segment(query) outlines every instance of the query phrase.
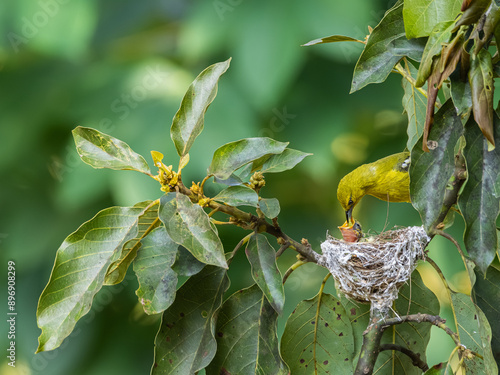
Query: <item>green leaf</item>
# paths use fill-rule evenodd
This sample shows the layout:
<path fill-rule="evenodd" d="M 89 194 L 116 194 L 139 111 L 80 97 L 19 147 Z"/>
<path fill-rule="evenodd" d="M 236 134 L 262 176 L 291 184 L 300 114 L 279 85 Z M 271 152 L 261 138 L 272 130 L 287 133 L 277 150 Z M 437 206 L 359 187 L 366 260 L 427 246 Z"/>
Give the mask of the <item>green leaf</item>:
<path fill-rule="evenodd" d="M 291 149 L 286 148 L 281 154 L 273 155 L 268 158 L 257 170 L 259 170 L 263 173 L 277 173 L 292 169 L 306 157 L 313 154 L 301 152 L 297 150 Z"/>
<path fill-rule="evenodd" d="M 262 234 L 253 234 L 248 242 L 246 249 L 246 254 L 251 266 L 251 271 L 253 279 L 260 288 L 271 305 L 275 309 L 278 314 L 282 314 L 285 300 L 285 296 L 282 281 L 282 277 L 277 267 L 276 260 L 276 253 L 274 249 L 269 243 L 266 237 Z"/>
<path fill-rule="evenodd" d="M 212 199 L 232 206 L 247 206 L 258 207 L 258 196 L 256 192 L 252 189 L 246 186 L 242 185 L 240 186 L 230 186 L 223 190 Z"/>
<path fill-rule="evenodd" d="M 150 315 L 162 312 L 170 306 L 173 302 L 175 297 L 177 284 L 177 274 L 173 271 L 171 267 L 175 260 L 178 246 L 168 235 L 163 226 L 155 229 L 141 240 L 142 246 L 135 259 L 133 267 L 139 283 L 139 287 L 136 291 L 139 301 L 142 305 L 145 312 Z"/>
<path fill-rule="evenodd" d="M 283 358 L 289 367 L 292 375 L 307 375 L 316 373 L 327 374 L 351 375 L 353 371 L 354 345 L 352 328 L 347 313 L 337 298 L 329 294 L 320 294 L 311 299 L 300 302 L 287 321 L 281 341 L 281 350 Z"/>
<path fill-rule="evenodd" d="M 37 310 L 38 325 L 42 331 L 37 352 L 52 350 L 58 347 L 62 342 L 73 330 L 77 321 L 89 311 L 95 294 L 101 289 L 109 265 L 118 258 L 124 245 L 130 240 L 137 236 L 139 217 L 144 214 L 145 209 L 140 207 L 112 207 L 101 211 L 93 218 L 85 223 L 76 231 L 67 237 L 58 250 L 50 279 L 40 297 Z"/>
<path fill-rule="evenodd" d="M 458 332 L 461 344 L 465 345 L 469 349 L 477 353 L 481 354 L 486 361 L 475 358 L 471 360 L 465 359 L 465 363 L 470 373 L 477 374 L 481 373 L 492 374 L 498 374 L 491 350 L 490 342 L 492 334 L 490 326 L 484 314 L 473 302 L 470 296 L 464 294 L 451 291 L 451 298 L 457 322 Z M 482 337 L 485 333 L 487 337 Z"/>
<path fill-rule="evenodd" d="M 472 105 L 472 96 L 470 85 L 468 81 L 462 81 L 459 77 L 455 78 L 453 74 L 451 77 L 451 96 L 454 104 L 457 110 L 458 115 L 464 115 L 468 113 L 471 109 Z"/>
<path fill-rule="evenodd" d="M 500 198 L 495 197 L 493 193 L 495 189 L 496 178 L 500 173 L 500 150 L 487 151 L 489 146 L 471 117 L 465 127 L 465 137 L 466 145 L 463 152 L 466 161 L 468 178 L 459 197 L 458 203 L 466 224 L 466 229 L 464 233 L 464 242 L 469 255 L 484 273 L 495 256 L 497 241 L 496 219 L 499 213 Z M 500 120 L 495 113 L 495 132 L 500 137 Z"/>
<path fill-rule="evenodd" d="M 178 249 L 175 262 L 172 266 L 172 268 L 178 275 L 183 276 L 191 276 L 196 274 L 202 270 L 205 264 L 199 261 L 186 249 L 182 246 L 179 246 Z"/>
<path fill-rule="evenodd" d="M 406 35 L 408 39 L 429 36 L 436 25 L 443 22 L 450 21 L 454 21 L 461 9 L 462 0 L 405 0 L 403 12 Z"/>
<path fill-rule="evenodd" d="M 167 232 L 173 241 L 189 250 L 195 258 L 201 262 L 225 268 L 227 268 L 222 242 L 211 224 L 210 219 L 201 206 L 197 204 L 192 203 L 188 197 L 180 193 L 175 193 L 171 192 L 166 194 L 160 199 L 159 218 L 165 225 Z"/>
<path fill-rule="evenodd" d="M 107 168 L 117 170 L 135 170 L 147 174 L 151 173 L 148 164 L 142 156 L 136 153 L 124 142 L 108 135 L 91 128 L 82 127 L 78 126 L 72 131 L 77 151 L 83 161 L 96 169 L 103 168 Z"/>
<path fill-rule="evenodd" d="M 446 375 L 447 370 L 448 362 L 442 362 L 440 363 L 435 365 L 430 368 L 423 374 L 426 375 Z"/>
<path fill-rule="evenodd" d="M 443 44 L 447 43 L 450 41 L 454 25 L 454 21 L 447 21 L 436 24 L 431 33 L 425 46 L 418 72 L 415 85 L 419 87 L 423 86 L 425 82 L 430 75 L 435 57 L 438 57 L 441 53 L 443 48 Z"/>
<path fill-rule="evenodd" d="M 225 301 L 218 315 L 216 332 L 217 346 L 217 352 L 214 359 L 206 369 L 207 375 L 231 374 L 249 375 L 258 374 L 264 375 L 268 374 L 285 375 L 289 373 L 279 354 L 277 332 L 277 321 L 278 315 L 265 298 L 258 286 L 254 285 L 248 288 L 236 292 Z"/>
<path fill-rule="evenodd" d="M 259 201 L 259 207 L 263 214 L 267 217 L 271 219 L 277 217 L 280 211 L 280 207 L 278 199 L 274 198 L 261 198 Z"/>
<path fill-rule="evenodd" d="M 414 87 L 406 78 L 402 78 L 402 85 L 404 90 L 403 103 L 403 107 L 408 117 L 408 126 L 407 130 L 408 136 L 407 147 L 410 152 L 418 140 L 422 135 L 425 122 L 427 102 L 427 98 Z M 413 77 L 416 77 L 417 73 L 417 69 L 411 64 L 406 64 L 409 70 L 409 74 Z"/>
<path fill-rule="evenodd" d="M 456 29 L 463 25 L 469 25 L 477 22 L 484 13 L 489 5 L 493 0 L 470 0 L 468 1 L 464 1 L 462 8 L 463 13 L 461 17 L 457 20 Z"/>
<path fill-rule="evenodd" d="M 403 56 L 407 56 L 416 61 L 420 61 L 425 41 L 420 39 L 408 40 L 405 35 L 402 11 L 403 9 L 403 2 L 398 2 L 394 7 L 387 11 L 380 23 L 374 28 L 358 61 L 355 68 L 350 92 L 352 93 L 371 83 L 379 83 L 384 81 L 388 76 L 396 64 L 400 61 Z"/>
<path fill-rule="evenodd" d="M 152 375 L 177 374 L 193 374 L 207 366 L 212 360 L 216 351 L 216 342 L 214 335 L 217 311 L 222 304 L 223 295 L 229 285 L 225 269 L 211 266 L 207 266 L 198 274 L 189 278 L 186 282 L 178 291 L 174 303 L 163 313 L 161 325 L 155 339 L 155 349 L 154 364 L 151 371 Z"/>
<path fill-rule="evenodd" d="M 314 45 L 327 43 L 342 42 L 348 41 L 349 42 L 357 42 L 362 43 L 364 42 L 351 37 L 340 35 L 333 35 L 331 36 L 325 37 L 312 40 L 301 46 L 310 46 Z"/>
<path fill-rule="evenodd" d="M 214 178 L 214 182 L 217 183 L 223 184 L 229 186 L 236 186 L 243 185 L 244 182 L 243 181 L 240 177 L 234 174 L 232 174 L 226 179 L 220 179 L 215 176 Z"/>
<path fill-rule="evenodd" d="M 493 98 L 494 93 L 493 70 L 491 56 L 487 50 L 482 49 L 476 56 L 471 55 L 471 66 L 468 74 L 472 95 L 472 107 L 475 120 L 488 142 L 488 150 L 492 150 L 495 146 L 495 141 L 493 131 L 494 124 L 493 123 L 494 119 Z"/>
<path fill-rule="evenodd" d="M 448 100 L 435 115 L 434 123 L 429 136 L 437 144 L 428 152 L 422 151 L 422 137 L 413 148 L 411 153 L 410 176 L 410 193 L 412 204 L 420 214 L 424 227 L 428 230 L 439 216 L 448 182 L 454 171 L 455 167 L 455 159 L 454 148 L 463 131 L 463 127 L 460 119 L 457 115 L 455 109 L 451 100 Z"/>
<path fill-rule="evenodd" d="M 171 136 L 179 156 L 184 156 L 188 153 L 196 138 L 202 132 L 204 125 L 204 116 L 207 109 L 217 94 L 217 86 L 219 78 L 228 69 L 231 58 L 223 62 L 214 64 L 202 71 L 189 87 L 183 98 L 179 109 L 173 119 L 171 130 Z"/>
<path fill-rule="evenodd" d="M 491 340 L 491 348 L 494 356 L 497 363 L 500 363 L 500 337 L 498 333 L 500 332 L 500 321 L 498 318 L 500 315 L 500 307 L 498 303 L 500 300 L 500 271 L 495 268 L 490 266 L 487 270 L 486 275 L 482 273 L 476 268 L 476 283 L 474 284 L 473 291 L 474 300 L 478 307 L 482 310 L 490 325 L 493 333 Z"/>
<path fill-rule="evenodd" d="M 120 257 L 109 266 L 104 283 L 106 285 L 115 285 L 122 282 L 130 265 L 133 261 L 137 254 L 138 250 L 141 246 L 141 239 L 160 224 L 160 220 L 158 218 L 158 202 L 151 206 L 151 201 L 146 201 L 135 205 L 134 207 L 144 208 L 149 207 L 139 218 L 138 225 L 138 231 L 137 236 L 126 243 L 121 252 Z"/>
<path fill-rule="evenodd" d="M 279 154 L 284 151 L 288 143 L 279 142 L 266 137 L 259 138 L 248 138 L 226 144 L 217 149 L 214 154 L 212 162 L 207 172 L 214 175 L 219 179 L 224 180 L 230 177 L 233 172 L 244 165 L 254 161 L 268 154 Z"/>

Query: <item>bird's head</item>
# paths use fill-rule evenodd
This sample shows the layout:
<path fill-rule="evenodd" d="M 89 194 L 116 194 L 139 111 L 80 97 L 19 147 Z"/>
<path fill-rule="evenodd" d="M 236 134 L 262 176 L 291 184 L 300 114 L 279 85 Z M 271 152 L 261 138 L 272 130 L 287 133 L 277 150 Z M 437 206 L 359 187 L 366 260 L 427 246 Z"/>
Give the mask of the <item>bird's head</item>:
<path fill-rule="evenodd" d="M 353 174 L 349 174 L 342 179 L 339 184 L 337 192 L 337 197 L 346 214 L 346 223 L 343 225 L 353 226 L 355 222 L 354 218 L 352 217 L 352 213 L 353 209 L 359 201 L 365 194 L 362 188 L 356 184 L 356 180 L 352 178 Z"/>

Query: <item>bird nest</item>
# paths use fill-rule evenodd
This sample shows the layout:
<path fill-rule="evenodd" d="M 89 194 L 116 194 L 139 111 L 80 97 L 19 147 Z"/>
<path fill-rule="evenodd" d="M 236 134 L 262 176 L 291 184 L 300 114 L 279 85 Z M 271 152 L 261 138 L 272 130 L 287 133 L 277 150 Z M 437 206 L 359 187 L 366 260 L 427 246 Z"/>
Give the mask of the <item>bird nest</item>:
<path fill-rule="evenodd" d="M 372 311 L 376 309 L 383 313 L 387 311 L 397 297 L 399 288 L 407 281 L 415 268 L 419 259 L 425 259 L 424 249 L 430 240 L 423 227 L 409 227 L 385 232 L 377 236 L 368 238 L 363 242 L 352 243 L 329 236 L 326 241 L 321 244 L 323 254 L 317 263 L 329 269 L 336 282 L 337 288 L 349 299 L 363 303 L 370 302 Z"/>

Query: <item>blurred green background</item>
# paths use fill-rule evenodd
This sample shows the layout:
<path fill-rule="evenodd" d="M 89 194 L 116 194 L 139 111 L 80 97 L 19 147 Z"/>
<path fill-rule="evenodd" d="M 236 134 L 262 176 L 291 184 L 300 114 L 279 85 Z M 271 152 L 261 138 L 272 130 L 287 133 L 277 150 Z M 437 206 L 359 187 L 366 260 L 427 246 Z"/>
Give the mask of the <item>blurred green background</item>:
<path fill-rule="evenodd" d="M 363 45 L 355 42 L 303 47 L 299 45 L 323 36 L 342 34 L 363 39 L 369 26 L 375 26 L 393 1 L 318 1 L 313 4 L 302 1 L 226 0 L 203 1 L 57 0 L 0 2 L 0 130 L 1 210 L 0 235 L 1 279 L 6 283 L 7 260 L 14 260 L 17 272 L 17 368 L 7 366 L 5 355 L 0 358 L 0 374 L 147 374 L 153 361 L 153 343 L 160 319 L 142 314 L 134 292 L 138 285 L 131 270 L 123 285 L 104 288 L 97 296 L 91 312 L 78 323 L 74 333 L 55 351 L 34 355 L 39 333 L 35 315 L 38 298 L 49 278 L 57 248 L 68 234 L 103 208 L 113 205 L 131 206 L 137 202 L 162 196 L 155 182 L 140 174 L 128 171 L 95 170 L 79 160 L 70 132 L 77 125 L 93 127 L 123 140 L 150 161 L 149 150 L 164 152 L 166 164 L 177 165 L 178 159 L 168 133 L 172 119 L 189 84 L 204 67 L 232 57 L 231 67 L 220 81 L 218 95 L 206 114 L 204 131 L 193 146 L 190 165 L 182 172 L 185 183 L 202 180 L 214 150 L 225 143 L 246 137 L 265 136 L 290 143 L 290 147 L 314 154 L 291 171 L 269 176 L 262 196 L 278 198 L 281 203 L 280 226 L 295 239 L 307 238 L 316 250 L 328 231 L 339 237 L 338 227 L 345 217 L 336 199 L 336 187 L 341 177 L 357 166 L 404 149 L 406 142 L 406 118 L 401 109 L 402 90 L 400 76 L 392 75 L 383 85 L 373 85 L 349 96 L 351 75 Z M 408 204 L 389 204 L 367 196 L 354 212 L 366 231 L 420 224 L 418 213 Z M 292 274 L 286 285 L 287 308 L 278 328 L 281 334 L 286 318 L 300 300 L 314 297 L 326 272 L 308 264 Z M 456 250 L 441 239 L 434 239 L 429 252 L 457 288 L 465 288 Z M 231 292 L 252 284 L 246 259 L 241 251 L 231 269 Z M 446 360 L 453 345 L 450 339 L 437 332 L 428 351 L 430 364 Z M 227 252 L 245 235 L 241 229 L 223 228 L 221 232 Z M 296 259 L 290 249 L 279 261 L 283 273 Z M 7 323 L 0 324 L 0 348 L 7 348 Z M 464 228 L 460 218 L 450 232 L 459 239 Z M 6 288 L 0 287 L 3 311 L 7 312 Z M 422 272 L 432 285 L 432 275 L 424 266 Z M 206 192 L 214 194 L 218 187 L 210 182 Z M 327 290 L 334 293 L 333 283 L 329 280 Z"/>

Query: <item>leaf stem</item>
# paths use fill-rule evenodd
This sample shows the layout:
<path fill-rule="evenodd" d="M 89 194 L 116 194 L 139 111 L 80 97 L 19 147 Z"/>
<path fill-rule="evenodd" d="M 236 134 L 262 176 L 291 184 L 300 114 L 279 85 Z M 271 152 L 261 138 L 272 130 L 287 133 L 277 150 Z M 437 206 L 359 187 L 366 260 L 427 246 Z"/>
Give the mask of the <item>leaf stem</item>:
<path fill-rule="evenodd" d="M 284 284 L 293 271 L 299 267 L 309 262 L 305 261 L 299 260 L 290 267 L 284 274 L 282 283 Z"/>
<path fill-rule="evenodd" d="M 396 71 L 402 75 L 410 84 L 426 98 L 428 98 L 427 92 L 421 87 L 417 87 L 415 86 L 416 80 L 402 67 L 400 63 L 399 63 L 395 65 L 395 67 Z M 436 107 L 439 108 L 440 106 L 436 101 Z M 404 58 L 405 62 L 406 64 L 406 58 L 405 60 Z"/>

